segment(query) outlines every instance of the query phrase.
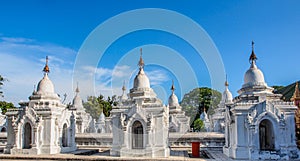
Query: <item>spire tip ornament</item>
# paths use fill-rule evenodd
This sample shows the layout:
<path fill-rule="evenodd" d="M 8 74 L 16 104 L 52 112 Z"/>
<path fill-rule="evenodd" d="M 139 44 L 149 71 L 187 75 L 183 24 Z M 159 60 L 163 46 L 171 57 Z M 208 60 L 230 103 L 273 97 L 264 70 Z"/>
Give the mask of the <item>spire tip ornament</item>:
<path fill-rule="evenodd" d="M 250 63 L 253 64 L 257 59 L 257 57 L 255 53 L 254 52 L 254 41 L 252 41 L 252 52 L 249 58 Z"/>
<path fill-rule="evenodd" d="M 75 92 L 77 93 L 81 92 L 79 90 L 79 86 L 77 81 L 77 86 Z"/>
<path fill-rule="evenodd" d="M 229 85 L 227 78 L 227 73 L 226 76 L 225 86 L 228 87 Z"/>
<path fill-rule="evenodd" d="M 122 89 L 123 93 L 126 89 L 125 84 L 125 79 L 123 83 Z"/>
<path fill-rule="evenodd" d="M 172 85 L 171 88 L 173 94 L 175 90 L 174 84 L 174 80 L 172 80 Z"/>
<path fill-rule="evenodd" d="M 144 67 L 144 62 L 142 56 L 142 48 L 140 48 L 140 59 L 138 65 L 141 69 L 142 68 Z"/>
<path fill-rule="evenodd" d="M 46 62 L 45 66 L 43 70 L 45 73 L 49 73 L 50 71 L 48 64 L 48 56 L 46 56 Z"/>

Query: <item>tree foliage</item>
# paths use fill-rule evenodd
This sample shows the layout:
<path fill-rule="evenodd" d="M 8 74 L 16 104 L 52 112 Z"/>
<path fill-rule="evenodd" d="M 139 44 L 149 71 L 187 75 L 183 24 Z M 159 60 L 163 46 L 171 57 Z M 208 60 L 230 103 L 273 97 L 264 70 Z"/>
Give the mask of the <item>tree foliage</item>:
<path fill-rule="evenodd" d="M 199 118 L 198 118 L 194 121 L 193 125 L 194 131 L 203 131 L 204 129 L 204 125 L 203 121 Z"/>
<path fill-rule="evenodd" d="M 117 95 L 115 95 L 111 97 L 108 96 L 106 100 L 103 95 L 101 95 L 97 97 L 95 96 L 88 96 L 87 101 L 83 103 L 83 105 L 87 112 L 95 119 L 97 119 L 102 111 L 107 118 L 110 114 L 111 109 L 112 111 L 112 106 L 116 106 L 117 105 L 116 96 Z"/>
<path fill-rule="evenodd" d="M 279 86 L 275 85 L 271 87 L 274 88 L 274 92 L 278 92 L 276 91 L 280 90 L 284 88 L 284 86 Z"/>
<path fill-rule="evenodd" d="M 15 108 L 13 104 L 13 103 L 10 102 L 0 101 L 0 109 L 2 110 L 2 114 L 5 114 L 7 111 L 7 109 L 14 108 Z"/>
<path fill-rule="evenodd" d="M 220 103 L 222 95 L 221 93 L 217 91 L 207 87 L 203 87 L 199 88 L 195 88 L 190 92 L 184 95 L 184 97 L 181 103 L 181 105 L 184 112 L 185 110 L 186 115 L 190 117 L 191 123 L 191 127 L 195 126 L 194 125 L 194 122 L 199 118 L 201 113 L 205 110 L 206 110 L 208 115 L 212 115 L 214 113 L 214 109 L 218 107 L 216 106 Z"/>

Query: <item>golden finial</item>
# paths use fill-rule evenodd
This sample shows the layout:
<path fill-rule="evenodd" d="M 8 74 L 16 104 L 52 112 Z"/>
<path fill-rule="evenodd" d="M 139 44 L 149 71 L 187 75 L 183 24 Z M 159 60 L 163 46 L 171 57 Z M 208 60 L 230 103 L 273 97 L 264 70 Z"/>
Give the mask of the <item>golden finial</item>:
<path fill-rule="evenodd" d="M 75 92 L 77 93 L 81 92 L 79 90 L 79 86 L 77 81 L 77 86 Z"/>
<path fill-rule="evenodd" d="M 251 64 L 255 61 L 257 60 L 256 54 L 254 52 L 254 43 L 252 40 L 252 52 L 250 56 L 249 61 L 251 61 Z"/>
<path fill-rule="evenodd" d="M 229 85 L 229 84 L 227 80 L 227 75 L 226 73 L 226 77 L 225 86 L 228 87 Z"/>
<path fill-rule="evenodd" d="M 172 85 L 171 88 L 173 94 L 175 90 L 174 84 L 174 80 L 172 80 Z"/>
<path fill-rule="evenodd" d="M 125 79 L 123 83 L 122 91 L 125 91 L 126 90 L 125 83 Z"/>
<path fill-rule="evenodd" d="M 142 48 L 140 48 L 140 59 L 138 64 L 140 68 L 143 68 L 144 66 L 144 62 L 142 56 Z"/>
<path fill-rule="evenodd" d="M 46 62 L 45 66 L 43 70 L 45 73 L 49 73 L 50 71 L 50 70 L 48 66 L 48 56 L 46 56 Z"/>

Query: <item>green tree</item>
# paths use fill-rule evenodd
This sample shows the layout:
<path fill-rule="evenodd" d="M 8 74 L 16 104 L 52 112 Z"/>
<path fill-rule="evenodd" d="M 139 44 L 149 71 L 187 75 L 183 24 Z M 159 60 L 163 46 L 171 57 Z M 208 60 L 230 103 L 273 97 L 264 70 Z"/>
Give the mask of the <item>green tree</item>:
<path fill-rule="evenodd" d="M 284 88 L 284 86 L 279 86 L 275 85 L 271 87 L 274 88 L 274 92 L 278 92 L 276 91 L 280 90 Z"/>
<path fill-rule="evenodd" d="M 204 125 L 203 121 L 199 118 L 198 118 L 194 121 L 193 125 L 194 131 L 203 131 L 204 129 Z"/>
<path fill-rule="evenodd" d="M 103 112 L 106 117 L 110 116 L 110 112 L 112 109 L 112 107 L 117 105 L 117 99 L 116 95 L 114 95 L 111 97 L 108 96 L 106 103 L 105 101 L 103 107 Z"/>
<path fill-rule="evenodd" d="M 193 127 L 195 121 L 199 118 L 201 113 L 205 110 L 206 110 L 208 115 L 212 115 L 214 112 L 214 110 L 220 102 L 222 95 L 221 93 L 217 91 L 207 87 L 199 87 L 201 88 L 196 88 L 184 95 L 184 97 L 180 104 L 181 104 L 183 111 L 185 111 L 186 115 L 190 117 L 191 123 L 191 127 Z"/>
<path fill-rule="evenodd" d="M 90 113 L 91 116 L 95 119 L 97 119 L 102 111 L 107 118 L 110 114 L 111 109 L 112 111 L 112 106 L 116 106 L 117 105 L 116 96 L 108 97 L 106 100 L 103 95 L 99 95 L 98 97 L 94 96 L 88 96 L 87 101 L 83 103 L 83 105 L 86 110 L 86 112 Z"/>
<path fill-rule="evenodd" d="M 10 102 L 0 101 L 0 109 L 2 110 L 2 114 L 5 114 L 7 111 L 7 109 L 14 108 L 15 108 L 13 104 L 13 103 Z"/>

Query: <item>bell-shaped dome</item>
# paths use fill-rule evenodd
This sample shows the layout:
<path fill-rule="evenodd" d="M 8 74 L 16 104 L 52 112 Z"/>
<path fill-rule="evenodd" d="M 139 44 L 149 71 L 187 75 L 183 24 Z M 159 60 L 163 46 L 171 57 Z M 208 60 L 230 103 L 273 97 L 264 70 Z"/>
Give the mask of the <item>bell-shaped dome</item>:
<path fill-rule="evenodd" d="M 250 69 L 248 69 L 244 76 L 244 83 L 243 87 L 253 86 L 258 85 L 265 85 L 264 75 L 263 74 L 261 70 L 257 68 L 256 63 L 255 65 L 255 61 L 253 61 L 251 65 Z"/>
<path fill-rule="evenodd" d="M 168 102 L 169 106 L 178 106 L 179 105 L 177 96 L 173 93 L 172 93 L 169 98 Z"/>
<path fill-rule="evenodd" d="M 75 108 L 82 107 L 82 101 L 81 97 L 77 94 L 76 94 L 73 100 L 73 105 L 77 107 Z"/>
<path fill-rule="evenodd" d="M 128 98 L 126 94 L 125 80 L 123 84 L 122 91 L 123 91 L 121 97 L 120 95 L 120 100 L 119 101 L 121 102 L 128 99 Z"/>
<path fill-rule="evenodd" d="M 105 122 L 105 116 L 103 112 L 104 111 L 102 111 L 99 117 L 97 122 L 99 123 L 104 122 Z"/>
<path fill-rule="evenodd" d="M 142 49 L 140 49 L 141 55 L 140 54 L 140 59 L 138 63 L 139 69 L 139 71 L 137 75 L 134 80 L 134 87 L 135 89 L 142 88 L 150 88 L 150 82 L 146 74 L 145 73 L 143 67 L 144 69 L 144 62 L 142 56 Z"/>
<path fill-rule="evenodd" d="M 208 116 L 204 108 L 204 111 L 201 113 L 200 118 L 201 120 L 205 122 L 209 122 Z"/>
<path fill-rule="evenodd" d="M 135 78 L 134 81 L 134 88 L 150 88 L 150 82 L 148 78 L 143 69 L 143 68 L 140 67 L 139 72 Z"/>
<path fill-rule="evenodd" d="M 229 85 L 227 81 L 225 83 L 225 89 L 222 95 L 222 102 L 225 103 L 231 103 L 233 99 L 232 94 L 229 90 L 228 87 Z"/>
<path fill-rule="evenodd" d="M 174 90 L 175 92 L 174 82 L 172 82 L 172 86 L 171 87 L 172 93 L 169 98 L 168 101 L 168 103 L 170 107 L 174 106 L 178 106 L 179 105 L 178 101 L 178 97 L 175 95 Z"/>
<path fill-rule="evenodd" d="M 48 77 L 48 72 L 49 74 L 50 70 L 48 66 L 48 56 L 46 56 L 46 62 L 45 66 L 43 70 L 45 72 L 44 75 L 43 79 L 38 83 L 37 90 L 37 94 L 44 94 L 42 95 L 49 94 L 55 94 L 54 91 L 54 86 L 52 82 Z"/>
<path fill-rule="evenodd" d="M 247 95 L 258 94 L 267 93 L 271 94 L 273 90 L 273 88 L 269 87 L 268 86 L 265 82 L 264 76 L 261 70 L 256 66 L 256 62 L 257 58 L 254 52 L 254 44 L 252 41 L 252 52 L 249 59 L 251 65 L 249 69 L 246 72 L 244 76 L 244 83 L 242 87 L 238 92 L 241 95 Z"/>
<path fill-rule="evenodd" d="M 250 69 L 248 69 L 244 76 L 244 83 L 243 88 L 247 87 L 260 86 L 266 86 L 265 79 L 264 81 L 264 76 L 261 70 L 257 68 L 256 63 L 257 58 L 255 53 L 254 52 L 254 43 L 252 40 L 252 52 L 249 58 L 249 60 L 251 63 Z"/>
<path fill-rule="evenodd" d="M 43 78 L 38 84 L 37 89 L 37 93 L 40 94 L 54 94 L 54 86 L 52 82 L 48 77 L 48 73 L 45 73 Z"/>
<path fill-rule="evenodd" d="M 85 109 L 83 107 L 82 100 L 79 94 L 80 90 L 79 92 L 78 84 L 75 93 L 76 91 L 76 94 L 73 100 L 73 107 L 78 110 L 79 109 Z"/>

